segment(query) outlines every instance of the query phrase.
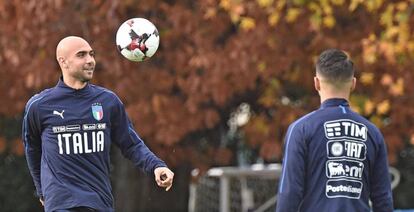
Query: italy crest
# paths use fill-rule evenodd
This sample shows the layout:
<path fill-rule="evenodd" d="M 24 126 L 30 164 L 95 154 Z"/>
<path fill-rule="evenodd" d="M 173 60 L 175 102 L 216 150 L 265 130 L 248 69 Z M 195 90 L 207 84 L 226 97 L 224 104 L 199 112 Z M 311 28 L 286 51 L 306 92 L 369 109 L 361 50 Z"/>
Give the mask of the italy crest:
<path fill-rule="evenodd" d="M 93 117 L 98 121 L 100 121 L 103 117 L 103 109 L 101 104 L 99 103 L 94 103 L 91 108 L 92 110 Z"/>

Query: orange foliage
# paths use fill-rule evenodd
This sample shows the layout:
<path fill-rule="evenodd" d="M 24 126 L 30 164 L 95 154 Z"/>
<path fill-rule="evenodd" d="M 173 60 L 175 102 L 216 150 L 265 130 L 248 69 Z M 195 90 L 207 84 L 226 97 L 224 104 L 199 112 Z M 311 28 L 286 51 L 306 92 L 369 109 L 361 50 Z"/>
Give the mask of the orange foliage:
<path fill-rule="evenodd" d="M 12 142 L 12 148 L 11 152 L 16 155 L 19 156 L 23 156 L 24 154 L 24 147 L 23 143 L 21 139 L 14 139 Z"/>

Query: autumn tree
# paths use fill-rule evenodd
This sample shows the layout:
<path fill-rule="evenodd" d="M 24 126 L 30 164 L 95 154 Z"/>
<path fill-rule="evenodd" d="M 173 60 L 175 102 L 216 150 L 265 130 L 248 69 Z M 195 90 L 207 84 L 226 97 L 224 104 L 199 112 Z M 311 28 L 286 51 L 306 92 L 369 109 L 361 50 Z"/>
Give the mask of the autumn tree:
<path fill-rule="evenodd" d="M 68 35 L 79 35 L 88 40 L 96 51 L 98 64 L 93 82 L 115 91 L 124 102 L 137 130 L 150 148 L 179 171 L 177 181 L 176 194 L 187 193 L 188 171 L 193 168 L 204 170 L 217 165 L 238 165 L 237 154 L 245 154 L 245 162 L 251 163 L 256 161 L 277 162 L 281 160 L 284 133 L 291 122 L 302 115 L 318 107 L 319 99 L 313 88 L 314 62 L 318 54 L 326 48 L 337 48 L 345 50 L 357 64 L 359 84 L 351 99 L 352 108 L 374 122 L 384 133 L 389 149 L 389 161 L 395 166 L 399 161 L 398 155 L 401 150 L 414 143 L 413 117 L 414 109 L 412 75 L 414 45 L 413 30 L 413 1 L 346 0 L 217 0 L 195 1 L 174 0 L 162 1 L 77 0 L 71 1 L 57 0 L 0 1 L 0 55 L 1 97 L 0 111 L 1 119 L 16 123 L 20 122 L 24 107 L 29 97 L 45 88 L 54 86 L 60 74 L 55 58 L 55 48 L 59 40 Z M 135 63 L 125 60 L 117 51 L 114 40 L 117 27 L 130 17 L 144 17 L 151 20 L 158 28 L 161 38 L 160 48 L 153 58 L 145 62 Z M 119 157 L 119 152 L 114 151 L 114 174 L 115 194 L 124 197 L 118 198 L 123 212 L 138 207 L 143 210 L 158 207 L 145 204 L 145 198 L 154 198 L 152 180 L 142 177 Z M 23 147 L 16 142 L 21 130 L 16 125 L 11 136 L 0 135 L 0 152 L 4 155 L 16 155 Z M 243 104 L 249 106 L 249 122 L 234 129 L 229 126 L 233 114 Z M 143 193 L 141 202 L 130 197 L 137 196 L 137 190 Z M 185 208 L 186 204 L 183 199 L 177 209 Z"/>

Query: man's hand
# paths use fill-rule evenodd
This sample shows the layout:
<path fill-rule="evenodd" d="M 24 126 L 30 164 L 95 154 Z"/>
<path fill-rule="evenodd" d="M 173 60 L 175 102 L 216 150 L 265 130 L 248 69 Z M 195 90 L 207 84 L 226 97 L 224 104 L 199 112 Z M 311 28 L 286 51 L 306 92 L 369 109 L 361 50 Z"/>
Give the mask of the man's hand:
<path fill-rule="evenodd" d="M 158 185 L 158 186 L 166 188 L 165 190 L 168 191 L 172 186 L 172 185 L 174 174 L 171 170 L 166 167 L 159 167 L 154 170 L 155 180 Z"/>
<path fill-rule="evenodd" d="M 44 202 L 41 197 L 40 199 L 39 197 L 39 200 L 42 205 L 43 206 L 44 206 Z"/>

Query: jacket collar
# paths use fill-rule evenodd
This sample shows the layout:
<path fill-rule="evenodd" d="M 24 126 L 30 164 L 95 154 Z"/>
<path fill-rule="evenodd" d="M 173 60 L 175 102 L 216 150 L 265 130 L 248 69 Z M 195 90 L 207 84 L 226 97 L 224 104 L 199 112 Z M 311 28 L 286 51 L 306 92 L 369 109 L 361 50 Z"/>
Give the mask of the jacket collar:
<path fill-rule="evenodd" d="M 349 103 L 346 99 L 340 98 L 331 98 L 326 100 L 321 104 L 320 108 L 334 107 L 341 106 L 345 107 L 349 107 Z"/>
<path fill-rule="evenodd" d="M 91 85 L 90 87 L 90 83 L 86 83 L 88 84 L 84 87 L 80 89 L 75 89 L 68 86 L 63 80 L 63 76 L 62 75 L 59 79 L 58 83 L 57 83 L 56 87 L 66 93 L 81 94 L 85 94 L 89 92 Z"/>

